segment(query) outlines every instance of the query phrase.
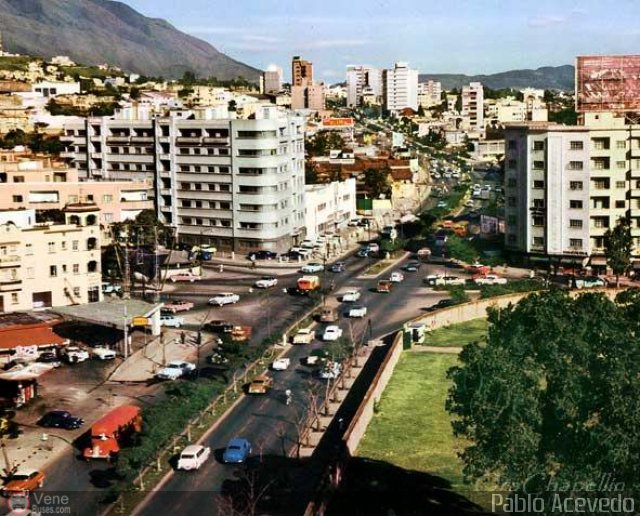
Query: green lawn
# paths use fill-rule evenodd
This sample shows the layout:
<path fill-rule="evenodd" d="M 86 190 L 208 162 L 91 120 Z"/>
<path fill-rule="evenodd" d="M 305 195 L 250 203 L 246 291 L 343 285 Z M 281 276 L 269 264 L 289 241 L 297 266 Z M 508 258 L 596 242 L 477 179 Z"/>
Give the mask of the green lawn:
<path fill-rule="evenodd" d="M 449 416 L 444 407 L 450 382 L 446 378 L 446 371 L 457 363 L 457 356 L 449 354 L 415 353 L 405 352 L 397 365 L 392 378 L 380 400 L 379 411 L 374 417 L 357 451 L 358 456 L 384 461 L 406 469 L 430 473 L 448 480 L 454 489 L 462 489 L 462 464 L 456 454 L 463 449 L 464 441 L 453 437 Z"/>
<path fill-rule="evenodd" d="M 427 334 L 424 344 L 432 346 L 452 346 L 461 347 L 471 342 L 483 340 L 487 332 L 487 320 L 484 318 L 478 318 L 466 322 L 448 326 L 433 331 Z"/>

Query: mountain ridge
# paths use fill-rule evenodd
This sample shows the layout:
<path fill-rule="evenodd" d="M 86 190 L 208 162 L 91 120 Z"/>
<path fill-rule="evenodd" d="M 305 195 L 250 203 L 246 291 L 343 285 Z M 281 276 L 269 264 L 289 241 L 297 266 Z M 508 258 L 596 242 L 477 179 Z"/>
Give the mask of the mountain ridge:
<path fill-rule="evenodd" d="M 208 43 L 178 30 L 164 19 L 146 17 L 124 3 L 111 0 L 0 0 L 0 24 L 4 46 L 7 51 L 50 58 L 56 55 L 67 55 L 73 60 L 87 64 L 100 64 L 107 62 L 129 72 L 172 78 L 180 77 L 185 71 L 191 71 L 202 77 L 215 77 L 226 80 L 241 76 L 257 83 L 260 71 L 222 53 Z"/>

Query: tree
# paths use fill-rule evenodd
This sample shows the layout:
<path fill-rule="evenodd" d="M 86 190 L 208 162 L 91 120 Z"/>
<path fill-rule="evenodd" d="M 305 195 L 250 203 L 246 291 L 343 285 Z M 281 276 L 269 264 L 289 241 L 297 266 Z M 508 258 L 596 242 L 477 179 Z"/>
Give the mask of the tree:
<path fill-rule="evenodd" d="M 448 411 L 456 418 L 453 424 L 454 434 L 471 442 L 461 455 L 466 479 L 491 485 L 490 490 L 524 492 L 552 496 L 561 491 L 573 491 L 575 486 L 593 482 L 593 496 L 598 496 L 598 480 L 615 471 L 616 482 L 622 482 L 626 493 L 636 493 L 640 483 L 640 469 L 636 466 L 640 449 L 640 341 L 637 318 L 630 318 L 640 310 L 640 296 L 627 296 L 625 304 L 613 302 L 601 293 L 591 293 L 572 298 L 565 292 L 559 289 L 526 297 L 516 305 L 488 310 L 489 331 L 486 344 L 474 343 L 465 346 L 460 355 L 460 365 L 449 370 L 448 376 L 453 382 L 446 405 Z M 565 487 L 549 489 L 548 485 Z"/>
<path fill-rule="evenodd" d="M 425 111 L 421 103 L 418 107 L 417 114 L 420 117 L 424 117 L 425 115 Z"/>
<path fill-rule="evenodd" d="M 633 241 L 629 224 L 625 219 L 621 218 L 613 229 L 608 229 L 604 236 L 605 257 L 608 265 L 616 276 L 616 286 L 619 286 L 619 276 L 627 273 L 631 264 L 631 256 L 633 245 Z"/>
<path fill-rule="evenodd" d="M 369 168 L 369 169 L 364 170 L 364 184 L 367 191 L 371 197 L 378 198 L 382 195 L 389 197 L 391 193 L 391 187 L 389 179 L 390 170 L 386 169 L 373 169 Z"/>

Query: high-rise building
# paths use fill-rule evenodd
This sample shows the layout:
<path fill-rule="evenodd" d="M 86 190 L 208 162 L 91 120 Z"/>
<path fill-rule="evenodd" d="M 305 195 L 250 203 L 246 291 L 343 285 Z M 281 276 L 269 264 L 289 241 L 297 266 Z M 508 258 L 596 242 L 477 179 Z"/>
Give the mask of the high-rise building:
<path fill-rule="evenodd" d="M 278 94 L 282 89 L 283 75 L 282 68 L 278 67 L 274 65 L 270 65 L 263 73 L 261 77 L 261 93 L 268 94 Z"/>
<path fill-rule="evenodd" d="M 280 251 L 286 250 L 304 235 L 304 119 L 287 113 L 274 106 L 264 106 L 255 112 L 255 119 L 218 119 L 214 118 L 188 119 L 176 116 L 143 120 L 123 120 L 106 117 L 92 118 L 66 125 L 63 140 L 67 145 L 65 156 L 71 158 L 83 177 L 98 179 L 152 179 L 154 187 L 149 193 L 160 219 L 176 228 L 181 241 L 214 245 L 217 249 L 241 251 L 261 248 Z"/>
<path fill-rule="evenodd" d="M 462 110 L 461 114 L 464 118 L 465 128 L 471 131 L 484 132 L 484 100 L 483 87 L 480 82 L 472 82 L 468 85 L 462 87 Z"/>
<path fill-rule="evenodd" d="M 407 108 L 417 111 L 418 107 L 418 71 L 414 69 L 410 69 L 407 63 L 397 62 L 393 69 L 383 70 L 383 93 L 385 109 L 392 113 L 396 114 Z"/>
<path fill-rule="evenodd" d="M 424 108 L 428 108 L 442 104 L 442 87 L 440 82 L 429 80 L 429 81 L 418 84 L 418 104 Z"/>
<path fill-rule="evenodd" d="M 347 75 L 346 79 L 347 85 L 347 107 L 353 107 L 362 105 L 364 96 L 369 96 L 380 97 L 382 94 L 382 74 L 380 70 L 374 67 L 359 65 L 351 65 L 347 67 Z"/>
<path fill-rule="evenodd" d="M 313 82 L 313 67 L 312 62 L 301 59 L 300 56 L 294 56 L 292 62 L 292 79 L 291 86 L 304 86 Z"/>

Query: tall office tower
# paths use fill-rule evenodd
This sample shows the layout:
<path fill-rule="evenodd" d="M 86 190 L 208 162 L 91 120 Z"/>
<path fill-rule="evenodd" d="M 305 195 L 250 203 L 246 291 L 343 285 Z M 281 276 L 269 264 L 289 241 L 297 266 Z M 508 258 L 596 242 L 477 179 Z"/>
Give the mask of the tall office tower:
<path fill-rule="evenodd" d="M 418 71 L 414 69 L 409 69 L 408 63 L 398 62 L 393 69 L 384 70 L 383 75 L 383 92 L 385 109 L 392 113 L 396 114 L 407 108 L 417 111 L 418 107 Z"/>
<path fill-rule="evenodd" d="M 298 56 L 294 56 L 292 62 L 292 79 L 291 86 L 304 86 L 313 82 L 313 64 L 309 61 L 303 60 Z"/>

